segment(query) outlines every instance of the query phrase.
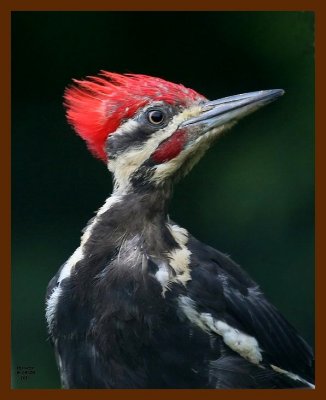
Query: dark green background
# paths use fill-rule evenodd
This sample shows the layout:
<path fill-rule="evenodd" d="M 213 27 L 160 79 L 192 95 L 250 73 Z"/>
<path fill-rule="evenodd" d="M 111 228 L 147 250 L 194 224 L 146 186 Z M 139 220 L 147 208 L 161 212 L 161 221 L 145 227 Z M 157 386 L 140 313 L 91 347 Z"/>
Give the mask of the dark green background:
<path fill-rule="evenodd" d="M 142 73 L 161 77 L 193 88 L 212 99 L 253 90 L 279 88 L 286 89 L 286 96 L 242 121 L 223 137 L 176 189 L 170 216 L 201 240 L 229 254 L 255 278 L 269 297 L 310 343 L 314 342 L 314 39 L 314 15 L 306 12 L 18 12 L 12 14 L 12 140 L 13 162 L 13 211 L 12 326 L 13 387 L 54 388 L 60 386 L 52 350 L 47 338 L 44 314 L 44 295 L 48 281 L 79 244 L 80 231 L 111 191 L 111 179 L 104 165 L 90 156 L 84 144 L 66 123 L 62 101 L 63 90 L 73 77 L 78 78 L 97 73 L 101 69 L 118 72 Z M 34 366 L 37 373 L 26 382 L 18 381 L 16 373 L 17 366 Z"/>

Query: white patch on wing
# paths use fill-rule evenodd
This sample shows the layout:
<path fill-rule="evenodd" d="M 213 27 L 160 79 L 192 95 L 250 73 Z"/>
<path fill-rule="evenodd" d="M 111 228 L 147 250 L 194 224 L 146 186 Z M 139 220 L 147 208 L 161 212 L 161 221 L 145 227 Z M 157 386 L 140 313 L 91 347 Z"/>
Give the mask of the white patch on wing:
<path fill-rule="evenodd" d="M 198 312 L 195 307 L 195 303 L 193 300 L 186 296 L 179 296 L 178 302 L 181 309 L 191 322 L 198 326 L 202 329 L 206 331 L 208 331 L 207 327 L 201 319 L 202 318 L 199 318 L 200 314 Z"/>
<path fill-rule="evenodd" d="M 211 315 L 207 313 L 204 313 L 199 315 L 204 321 L 207 326 L 214 332 L 222 336 L 225 343 L 227 345 L 233 350 L 252 363 L 259 364 L 262 360 L 262 355 L 257 340 L 253 337 L 244 333 L 222 321 L 213 319 Z"/>
<path fill-rule="evenodd" d="M 196 310 L 196 306 L 194 301 L 188 297 L 184 296 L 179 296 L 179 304 L 181 308 L 190 321 L 194 323 L 202 329 L 208 332 L 215 332 L 223 338 L 224 343 L 247 360 L 254 364 L 259 364 L 262 360 L 261 350 L 257 341 L 254 337 L 248 335 L 220 320 L 214 319 L 210 313 L 200 313 Z"/>
<path fill-rule="evenodd" d="M 161 284 L 164 289 L 165 289 L 169 281 L 170 275 L 169 268 L 167 264 L 167 263 L 162 261 L 158 266 L 158 271 L 156 272 L 155 277 Z"/>
<path fill-rule="evenodd" d="M 188 241 L 188 232 L 186 229 L 179 226 L 175 224 L 173 225 L 169 224 L 168 226 L 173 236 L 177 242 L 181 245 L 186 245 Z"/>
<path fill-rule="evenodd" d="M 188 237 L 188 233 L 186 229 L 182 228 L 177 225 L 167 224 L 167 226 L 176 242 L 178 243 L 179 247 L 167 253 L 167 260 L 160 260 L 159 262 L 155 262 L 159 270 L 153 276 L 161 283 L 163 290 L 162 289 L 163 296 L 173 282 L 177 282 L 186 285 L 191 278 L 190 275 L 190 260 L 191 252 L 187 247 Z"/>
<path fill-rule="evenodd" d="M 280 368 L 274 365 L 270 364 L 271 368 L 275 371 L 279 373 L 283 374 L 294 380 L 299 381 L 305 384 L 311 388 L 315 389 L 315 385 L 302 378 L 296 374 L 293 373 Z"/>
<path fill-rule="evenodd" d="M 187 230 L 177 225 L 168 224 L 168 228 L 169 228 L 172 235 L 179 246 L 179 248 L 175 249 L 168 253 L 169 263 L 170 267 L 175 271 L 175 276 L 170 279 L 170 283 L 176 281 L 181 283 L 185 285 L 191 279 L 190 274 L 190 259 L 191 253 L 187 246 L 188 238 L 188 234 Z"/>

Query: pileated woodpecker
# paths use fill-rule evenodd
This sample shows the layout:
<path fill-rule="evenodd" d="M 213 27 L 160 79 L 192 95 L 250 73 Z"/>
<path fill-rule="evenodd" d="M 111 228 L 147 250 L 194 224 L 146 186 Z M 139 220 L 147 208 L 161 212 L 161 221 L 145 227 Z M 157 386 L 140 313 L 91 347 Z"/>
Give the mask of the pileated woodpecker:
<path fill-rule="evenodd" d="M 86 142 L 91 152 L 106 163 L 114 178 L 114 191 L 84 229 L 80 245 L 49 283 L 46 314 L 49 331 L 64 388 L 313 388 L 313 356 L 311 348 L 269 301 L 245 271 L 224 254 L 202 243 L 168 217 L 168 207 L 173 184 L 188 172 L 217 138 L 241 118 L 283 95 L 283 90 L 266 90 L 242 94 L 211 101 L 191 89 L 157 78 L 141 75 L 123 75 L 102 71 L 100 75 L 76 82 L 64 92 L 68 121 Z"/>

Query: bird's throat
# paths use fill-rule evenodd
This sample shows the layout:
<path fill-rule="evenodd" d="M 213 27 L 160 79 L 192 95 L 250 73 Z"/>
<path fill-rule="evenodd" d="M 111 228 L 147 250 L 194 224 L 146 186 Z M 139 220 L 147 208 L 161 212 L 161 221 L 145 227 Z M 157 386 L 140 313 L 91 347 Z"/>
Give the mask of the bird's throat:
<path fill-rule="evenodd" d="M 156 253 L 166 252 L 175 245 L 174 241 L 167 226 L 169 221 L 168 212 L 168 207 L 172 192 L 171 184 L 154 188 L 136 191 L 124 192 L 114 191 L 89 224 L 86 229 L 82 239 L 82 243 L 85 253 L 94 255 L 101 251 L 100 256 L 113 254 L 122 244 L 126 238 L 134 238 L 139 235 L 139 245 L 145 244 L 149 251 Z"/>

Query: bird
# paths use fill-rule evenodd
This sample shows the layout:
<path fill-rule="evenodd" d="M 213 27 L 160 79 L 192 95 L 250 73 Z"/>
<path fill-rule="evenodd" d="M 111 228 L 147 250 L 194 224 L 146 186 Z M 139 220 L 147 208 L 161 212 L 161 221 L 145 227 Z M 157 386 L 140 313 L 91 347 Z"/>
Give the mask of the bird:
<path fill-rule="evenodd" d="M 96 75 L 74 80 L 65 90 L 64 99 L 67 121 L 86 144 L 91 153 L 105 164 L 113 177 L 113 191 L 83 231 L 79 246 L 49 282 L 46 297 L 46 321 L 63 389 L 140 389 L 185 389 L 208 388 L 213 389 L 314 388 L 314 357 L 312 349 L 297 331 L 266 297 L 258 284 L 229 256 L 201 242 L 169 217 L 169 204 L 175 184 L 186 175 L 218 138 L 244 117 L 279 98 L 285 93 L 282 89 L 262 90 L 230 96 L 211 101 L 194 90 L 161 78 L 140 74 L 120 74 L 102 70 Z"/>

